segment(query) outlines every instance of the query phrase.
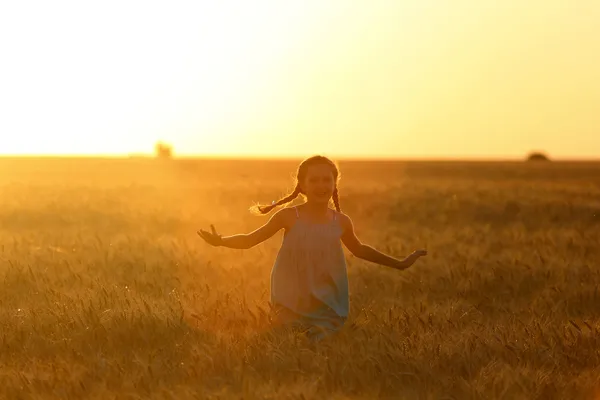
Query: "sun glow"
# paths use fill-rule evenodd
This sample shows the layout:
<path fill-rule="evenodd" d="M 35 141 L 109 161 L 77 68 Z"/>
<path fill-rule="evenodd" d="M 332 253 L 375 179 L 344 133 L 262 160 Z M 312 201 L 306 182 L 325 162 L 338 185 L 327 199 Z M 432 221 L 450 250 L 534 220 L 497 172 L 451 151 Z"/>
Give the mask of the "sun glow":
<path fill-rule="evenodd" d="M 15 2 L 1 6 L 0 35 L 8 63 L 2 62 L 1 129 L 6 137 L 0 154 L 51 154 L 122 153 L 151 150 L 155 140 L 177 140 L 184 148 L 196 142 L 213 151 L 226 144 L 215 136 L 223 119 L 241 119 L 255 110 L 238 106 L 265 92 L 263 87 L 274 74 L 273 67 L 304 33 L 301 25 L 303 9 L 278 3 L 230 2 L 188 4 L 137 2 L 104 2 L 93 5 L 84 2 L 52 3 L 36 2 L 34 9 Z M 274 34 L 278 30 L 287 34 L 278 36 Z"/>
<path fill-rule="evenodd" d="M 171 143 L 178 155 L 304 156 L 317 153 L 335 156 L 400 157 L 521 157 L 532 149 L 547 151 L 553 156 L 590 157 L 600 148 L 600 115 L 594 106 L 600 102 L 599 2 L 584 1 L 568 3 L 561 0 L 446 2 L 432 0 L 359 2 L 309 0 L 300 2 L 259 0 L 251 1 L 130 2 L 110 1 L 96 3 L 69 1 L 1 2 L 0 7 L 0 124 L 1 154 L 121 154 L 151 152 L 157 140 Z"/>

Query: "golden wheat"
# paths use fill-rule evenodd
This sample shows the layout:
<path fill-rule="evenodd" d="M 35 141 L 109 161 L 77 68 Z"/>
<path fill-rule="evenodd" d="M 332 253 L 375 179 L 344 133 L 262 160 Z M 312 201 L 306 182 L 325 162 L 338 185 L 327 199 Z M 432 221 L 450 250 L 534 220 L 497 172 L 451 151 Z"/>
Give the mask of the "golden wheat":
<path fill-rule="evenodd" d="M 271 331 L 268 325 L 269 274 L 282 235 L 247 251 L 207 247 L 194 232 L 213 223 L 224 235 L 252 230 L 266 220 L 248 213 L 250 205 L 278 198 L 291 187 L 294 162 L 106 160 L 5 160 L 0 160 L 0 314 L 0 398 L 81 398 L 100 399 L 183 398 L 364 399 L 483 398 L 487 399 L 590 398 L 600 395 L 600 269 L 600 165 L 555 163 L 546 165 L 511 163 L 341 163 L 341 207 L 353 218 L 360 239 L 397 257 L 424 246 L 430 254 L 405 272 L 392 271 L 348 256 L 352 313 L 342 333 L 314 346 L 295 332 Z"/>

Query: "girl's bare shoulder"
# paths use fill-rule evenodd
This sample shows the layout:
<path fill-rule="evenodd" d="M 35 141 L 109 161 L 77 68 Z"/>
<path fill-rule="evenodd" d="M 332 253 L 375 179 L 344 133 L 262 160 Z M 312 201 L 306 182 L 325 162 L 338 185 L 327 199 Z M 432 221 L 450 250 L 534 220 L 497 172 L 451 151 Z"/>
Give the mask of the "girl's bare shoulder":
<path fill-rule="evenodd" d="M 279 217 L 284 228 L 287 229 L 291 228 L 294 224 L 296 222 L 297 216 L 295 207 L 286 207 L 277 211 L 278 217 Z"/>
<path fill-rule="evenodd" d="M 343 229 L 350 228 L 353 226 L 351 218 L 346 214 L 342 212 L 337 212 L 340 223 Z"/>

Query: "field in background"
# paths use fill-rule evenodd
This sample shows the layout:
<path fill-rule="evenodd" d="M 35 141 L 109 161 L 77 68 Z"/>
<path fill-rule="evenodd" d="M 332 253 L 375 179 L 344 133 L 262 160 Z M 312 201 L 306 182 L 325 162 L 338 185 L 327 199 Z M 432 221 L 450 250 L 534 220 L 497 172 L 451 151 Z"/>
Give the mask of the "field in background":
<path fill-rule="evenodd" d="M 505 399 L 596 398 L 600 395 L 600 164 L 554 163 L 340 162 L 342 177 L 340 192 L 342 209 L 352 217 L 361 240 L 399 257 L 424 246 L 431 254 L 403 273 L 348 257 L 352 315 L 340 335 L 313 348 L 299 335 L 269 332 L 265 315 L 268 308 L 270 271 L 282 234 L 248 251 L 207 247 L 194 233 L 212 223 L 225 235 L 253 230 L 267 220 L 247 212 L 254 201 L 269 202 L 291 190 L 295 162 L 258 161 L 54 160 L 0 159 L 0 398 L 175 398 L 328 398 L 468 398 Z"/>

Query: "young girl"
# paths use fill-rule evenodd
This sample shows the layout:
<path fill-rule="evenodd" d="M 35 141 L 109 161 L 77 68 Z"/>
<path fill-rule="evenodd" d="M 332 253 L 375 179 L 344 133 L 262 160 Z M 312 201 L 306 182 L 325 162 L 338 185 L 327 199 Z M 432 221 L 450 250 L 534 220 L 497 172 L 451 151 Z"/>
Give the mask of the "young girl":
<path fill-rule="evenodd" d="M 339 178 L 338 168 L 334 162 L 324 156 L 314 156 L 303 161 L 298 167 L 295 188 L 288 196 L 268 206 L 258 206 L 254 209 L 263 214 L 267 214 L 276 207 L 290 202 L 302 194 L 306 202 L 298 206 L 280 209 L 261 227 L 251 233 L 222 237 L 211 224 L 212 233 L 200 229 L 198 233 L 209 245 L 240 249 L 248 249 L 270 238 L 279 230 L 284 229 L 284 238 L 271 273 L 271 304 L 275 312 L 274 321 L 277 325 L 299 325 L 305 328 L 310 338 L 320 338 L 329 332 L 336 331 L 343 325 L 348 315 L 349 305 L 347 271 L 342 242 L 355 257 L 400 270 L 408 268 L 420 257 L 428 253 L 424 250 L 418 250 L 401 260 L 388 256 L 363 243 L 356 237 L 351 219 L 340 210 L 337 185 Z M 330 200 L 334 203 L 336 210 L 329 208 Z"/>

